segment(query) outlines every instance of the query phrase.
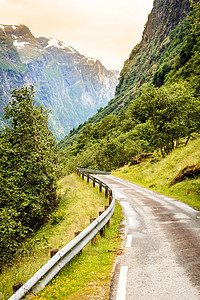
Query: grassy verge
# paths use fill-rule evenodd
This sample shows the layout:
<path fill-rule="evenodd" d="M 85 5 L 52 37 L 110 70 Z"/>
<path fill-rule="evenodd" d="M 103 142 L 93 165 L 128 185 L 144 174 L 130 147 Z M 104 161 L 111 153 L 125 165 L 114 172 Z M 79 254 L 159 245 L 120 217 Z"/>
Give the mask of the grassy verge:
<path fill-rule="evenodd" d="M 170 183 L 179 172 L 186 166 L 195 164 L 200 163 L 200 137 L 190 142 L 186 147 L 182 147 L 175 150 L 170 154 L 166 157 L 157 162 L 151 163 L 153 162 L 147 161 L 135 166 L 126 166 L 116 171 L 112 172 L 112 174 L 119 177 L 140 185 L 155 191 L 174 198 L 184 202 L 200 210 L 200 176 L 192 179 L 187 179 L 174 185 L 170 187 L 169 186 Z"/>
<path fill-rule="evenodd" d="M 97 188 L 94 189 L 91 184 L 88 185 L 74 174 L 62 178 L 59 182 L 59 190 L 61 197 L 59 208 L 52 217 L 49 223 L 36 233 L 36 235 L 25 243 L 23 249 L 23 253 L 11 268 L 6 267 L 0 275 L 0 300 L 7 300 L 12 294 L 12 285 L 17 282 L 21 281 L 25 283 L 38 269 L 48 261 L 50 249 L 61 248 L 74 238 L 74 232 L 86 228 L 89 224 L 90 217 L 98 217 L 98 211 L 103 210 L 104 206 L 108 204 L 108 200 L 104 198 L 104 193 L 100 194 Z M 105 238 L 98 237 L 98 242 L 96 246 L 89 245 L 84 248 L 82 255 L 77 255 L 60 273 L 52 282 L 54 283 L 43 289 L 42 294 L 35 299 L 89 299 L 95 299 L 96 295 L 102 295 L 103 299 L 108 299 L 109 287 L 113 264 L 117 251 L 121 244 L 121 238 L 118 236 L 120 223 L 122 218 L 121 211 L 118 204 L 114 215 L 111 220 L 111 226 L 107 229 Z"/>

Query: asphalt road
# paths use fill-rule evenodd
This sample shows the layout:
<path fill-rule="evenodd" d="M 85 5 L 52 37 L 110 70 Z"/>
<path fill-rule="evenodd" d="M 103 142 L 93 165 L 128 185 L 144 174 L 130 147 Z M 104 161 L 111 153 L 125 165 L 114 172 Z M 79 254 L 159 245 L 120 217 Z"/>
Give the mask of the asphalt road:
<path fill-rule="evenodd" d="M 200 212 L 178 201 L 156 193 L 116 177 L 109 175 L 96 176 L 111 186 L 114 190 L 116 198 L 122 206 L 125 218 L 125 240 L 122 255 L 119 256 L 114 273 L 111 285 L 110 300 L 200 300 Z"/>

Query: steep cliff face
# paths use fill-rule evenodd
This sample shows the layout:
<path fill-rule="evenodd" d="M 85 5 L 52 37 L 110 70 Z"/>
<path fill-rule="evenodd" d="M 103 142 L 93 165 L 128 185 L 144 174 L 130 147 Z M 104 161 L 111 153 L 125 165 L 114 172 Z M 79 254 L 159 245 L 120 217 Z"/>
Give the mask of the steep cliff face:
<path fill-rule="evenodd" d="M 186 17 L 190 10 L 190 4 L 189 0 L 155 0 L 153 6 L 152 10 L 148 17 L 148 20 L 144 28 L 142 38 L 140 43 L 134 47 L 128 59 L 125 61 L 124 66 L 120 74 L 119 83 L 116 88 L 115 96 L 102 111 L 92 118 L 93 122 L 98 121 L 107 114 L 114 113 L 119 113 L 120 110 L 128 105 L 135 97 L 139 92 L 139 88 L 148 86 L 152 82 L 161 85 L 165 79 L 165 75 L 172 69 L 176 61 L 176 59 L 187 35 L 188 25 L 189 24 L 185 23 Z M 155 74 L 158 70 L 160 68 L 159 72 L 164 76 L 153 82 Z M 165 58 L 170 56 L 170 63 L 165 63 Z M 174 49 L 172 51 L 172 44 Z"/>
<path fill-rule="evenodd" d="M 145 27 L 142 38 L 142 45 L 145 45 L 144 46 L 148 43 L 150 43 L 154 35 L 158 36 L 157 37 L 157 41 L 162 42 L 165 38 L 170 32 L 172 30 L 177 26 L 179 22 L 185 18 L 188 13 L 190 8 L 189 1 L 187 0 L 155 0 L 153 6 L 153 8 L 148 18 L 148 20 L 145 26 Z"/>
<path fill-rule="evenodd" d="M 162 55 L 167 49 L 171 42 L 171 39 L 169 35 L 172 30 L 176 28 L 179 23 L 186 17 L 188 13 L 190 8 L 190 4 L 189 0 L 155 0 L 154 5 L 144 29 L 141 42 L 133 49 L 128 60 L 125 63 L 121 73 L 121 77 L 118 86 L 116 90 L 116 96 L 120 94 L 123 89 L 129 84 L 133 85 L 134 89 L 133 93 L 135 93 L 137 88 L 141 86 L 145 83 L 151 80 L 153 76 L 156 69 L 157 63 L 160 59 Z"/>
<path fill-rule="evenodd" d="M 63 137 L 74 127 L 87 120 L 88 117 L 94 114 L 97 109 L 106 105 L 113 96 L 118 79 L 114 72 L 106 70 L 98 60 L 91 58 L 87 58 L 71 47 L 58 40 L 41 37 L 36 39 L 27 27 L 23 25 L 14 26 L 0 25 L 0 77 L 1 81 L 0 88 L 1 105 L 0 109 L 1 125 L 3 125 L 2 115 L 3 113 L 3 108 L 10 99 L 9 90 L 22 87 L 25 84 L 29 84 L 36 85 L 36 96 L 38 103 L 43 104 L 46 108 L 51 110 L 50 121 L 50 125 L 56 136 L 59 139 Z"/>

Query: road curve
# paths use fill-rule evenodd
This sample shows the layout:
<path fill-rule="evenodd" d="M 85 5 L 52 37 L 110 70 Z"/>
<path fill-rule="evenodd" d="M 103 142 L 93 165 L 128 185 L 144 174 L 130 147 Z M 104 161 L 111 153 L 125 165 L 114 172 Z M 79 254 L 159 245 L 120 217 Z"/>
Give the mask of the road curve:
<path fill-rule="evenodd" d="M 200 300 L 200 212 L 181 202 L 146 189 L 114 176 L 108 175 L 98 175 L 97 177 L 105 182 L 114 189 L 116 198 L 122 207 L 124 213 L 126 225 L 126 235 L 123 252 L 118 261 L 115 270 L 111 285 L 110 300 Z"/>

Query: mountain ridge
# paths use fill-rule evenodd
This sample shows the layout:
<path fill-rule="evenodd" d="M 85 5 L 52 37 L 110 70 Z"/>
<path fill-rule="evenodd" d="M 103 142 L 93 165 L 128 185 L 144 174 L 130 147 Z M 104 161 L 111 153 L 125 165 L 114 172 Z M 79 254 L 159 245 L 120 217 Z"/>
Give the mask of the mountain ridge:
<path fill-rule="evenodd" d="M 4 122 L 2 119 L 3 109 L 10 99 L 9 90 L 16 88 L 20 88 L 25 84 L 29 84 L 36 85 L 36 100 L 39 104 L 43 104 L 46 108 L 52 111 L 49 121 L 51 129 L 53 130 L 57 138 L 60 139 L 66 135 L 71 129 L 77 126 L 82 122 L 86 121 L 88 117 L 92 116 L 100 107 L 105 106 L 114 94 L 118 79 L 114 72 L 107 70 L 98 60 L 91 58 L 87 58 L 72 47 L 67 45 L 61 41 L 51 38 L 47 38 L 43 37 L 35 38 L 28 27 L 24 25 L 0 25 L 0 78 L 1 80 L 0 93 L 2 104 L 0 109 L 1 125 L 3 128 Z"/>

